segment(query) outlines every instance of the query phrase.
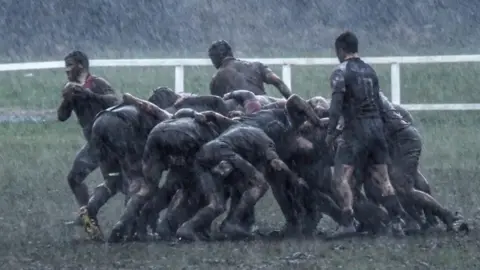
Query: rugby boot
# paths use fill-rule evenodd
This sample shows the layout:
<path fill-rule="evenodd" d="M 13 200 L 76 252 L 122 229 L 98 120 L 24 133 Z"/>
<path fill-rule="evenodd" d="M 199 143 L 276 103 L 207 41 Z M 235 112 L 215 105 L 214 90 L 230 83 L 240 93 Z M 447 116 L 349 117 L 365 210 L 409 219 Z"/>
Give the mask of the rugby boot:
<path fill-rule="evenodd" d="M 341 225 L 334 234 L 328 237 L 331 238 L 340 238 L 352 236 L 357 234 L 357 228 L 355 224 L 355 222 L 354 213 L 352 209 L 346 209 L 342 211 Z"/>
<path fill-rule="evenodd" d="M 85 206 L 84 206 L 80 208 L 79 218 L 80 216 L 81 221 L 85 231 L 89 236 L 92 240 L 99 241 L 103 241 L 104 237 L 102 232 L 98 224 L 96 217 L 91 217 L 88 213 L 87 207 Z"/>
<path fill-rule="evenodd" d="M 439 222 L 437 218 L 434 214 L 429 211 L 425 211 L 425 215 L 426 221 L 424 228 L 422 225 L 422 229 L 426 229 L 435 227 L 439 225 Z"/>
<path fill-rule="evenodd" d="M 469 228 L 467 224 L 459 213 L 454 213 L 456 214 L 451 214 L 446 216 L 445 220 L 441 220 L 446 224 L 447 228 L 447 231 L 459 232 L 462 231 L 467 233 L 469 232 Z"/>
<path fill-rule="evenodd" d="M 128 229 L 126 225 L 120 221 L 116 223 L 109 236 L 108 241 L 110 243 L 118 243 L 124 240 L 124 237 Z"/>
<path fill-rule="evenodd" d="M 351 223 L 351 224 L 344 226 L 340 226 L 337 230 L 331 237 L 335 238 L 338 237 L 349 237 L 349 236 L 357 234 L 357 227 L 356 227 L 354 222 Z"/>
<path fill-rule="evenodd" d="M 390 224 L 391 231 L 394 236 L 400 237 L 404 237 L 405 235 L 404 229 L 405 223 L 400 217 L 396 217 L 394 218 L 393 218 Z"/>
<path fill-rule="evenodd" d="M 158 222 L 156 226 L 156 230 L 153 232 L 157 234 L 159 238 L 164 239 L 168 239 L 176 235 L 174 230 L 166 218 L 163 218 Z"/>
<path fill-rule="evenodd" d="M 297 235 L 301 233 L 301 227 L 299 224 L 295 224 L 290 222 L 288 222 L 279 230 L 275 230 L 269 233 L 268 236 L 276 238 L 280 238 L 293 236 Z"/>
<path fill-rule="evenodd" d="M 230 239 L 238 239 L 251 237 L 253 235 L 248 230 L 239 224 L 228 221 L 222 223 L 221 229 L 222 233 L 226 234 Z"/>
<path fill-rule="evenodd" d="M 411 218 L 409 218 L 408 220 L 407 218 L 406 224 L 404 230 L 407 233 L 414 233 L 419 231 L 424 227 L 426 223 L 419 224 L 418 222 Z"/>
<path fill-rule="evenodd" d="M 197 241 L 200 240 L 200 237 L 198 236 L 190 223 L 187 222 L 180 226 L 176 232 L 176 236 L 181 240 L 193 241 Z"/>

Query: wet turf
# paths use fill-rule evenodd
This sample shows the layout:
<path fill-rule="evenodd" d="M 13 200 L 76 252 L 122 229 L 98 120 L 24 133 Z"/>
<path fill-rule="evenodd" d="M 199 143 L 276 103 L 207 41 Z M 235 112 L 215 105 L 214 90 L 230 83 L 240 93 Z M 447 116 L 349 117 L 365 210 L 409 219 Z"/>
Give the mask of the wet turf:
<path fill-rule="evenodd" d="M 0 174 L 0 264 L 2 269 L 340 269 L 477 269 L 480 262 L 478 258 L 480 236 L 475 227 L 469 236 L 455 236 L 442 233 L 396 239 L 390 237 L 360 238 L 334 241 L 289 239 L 282 241 L 261 241 L 181 244 L 173 245 L 167 242 L 142 243 L 108 246 L 87 241 L 82 230 L 65 226 L 62 222 L 73 217 L 73 212 L 77 210 L 65 178 L 74 155 L 84 141 L 73 119 L 66 123 L 0 124 L 1 169 Z M 460 210 L 474 226 L 480 219 L 480 213 L 478 209 L 480 186 L 477 181 L 479 174 L 477 167 L 479 145 L 477 138 L 478 128 L 463 115 L 452 114 L 439 120 L 439 115 L 431 116 L 427 114 L 414 114 L 415 119 L 421 127 L 425 142 L 422 170 L 431 182 L 435 196 L 453 210 Z M 260 228 L 280 228 L 284 219 L 270 194 L 258 204 L 257 220 Z M 119 195 L 101 211 L 99 217 L 104 230 L 107 234 L 122 210 L 123 196 Z M 101 180 L 100 173 L 96 172 L 86 180 L 92 189 Z M 325 230 L 334 230 L 335 226 L 326 218 L 319 226 Z"/>
<path fill-rule="evenodd" d="M 31 124 L 0 124 L 1 167 L 0 172 L 0 269 L 307 269 L 477 269 L 480 264 L 478 257 L 480 236 L 475 227 L 470 235 L 461 237 L 443 234 L 409 237 L 400 240 L 387 237 L 354 239 L 333 241 L 289 239 L 282 241 L 261 241 L 181 244 L 173 245 L 165 242 L 129 244 L 110 246 L 88 242 L 82 230 L 64 226 L 63 221 L 71 219 L 76 208 L 75 203 L 66 183 L 66 176 L 75 153 L 84 141 L 73 118 L 67 123 L 46 122 L 42 120 L 54 117 L 55 112 L 28 113 Z M 431 183 L 435 196 L 453 210 L 460 210 L 474 226 L 480 219 L 479 202 L 480 186 L 477 182 L 479 171 L 478 112 L 425 112 L 414 114 L 415 120 L 423 135 L 425 144 L 421 168 Z M 402 102 L 480 102 L 480 93 L 474 88 L 478 83 L 476 75 L 480 67 L 476 64 L 458 64 L 454 65 L 411 65 L 402 67 Z M 33 71 L 33 76 L 24 77 L 27 72 L 0 73 L 0 107 L 23 109 L 1 111 L 0 123 L 7 119 L 22 120 L 25 116 L 25 110 L 47 110 L 57 107 L 60 89 L 64 82 L 64 75 L 61 70 L 53 71 Z M 115 87 L 124 92 L 130 92 L 141 97 L 147 97 L 151 88 L 162 85 L 173 86 L 173 68 L 116 68 L 100 69 L 94 68 L 94 72 L 107 77 Z M 332 67 L 293 67 L 293 90 L 305 97 L 328 92 L 327 78 Z M 270 194 L 258 204 L 257 220 L 261 228 L 279 228 L 284 220 Z M 186 69 L 186 91 L 204 93 L 213 70 L 209 68 L 191 68 Z M 107 233 L 122 210 L 123 197 L 119 195 L 101 211 L 99 216 L 103 229 Z M 388 66 L 379 66 L 378 70 L 387 93 L 390 81 Z M 91 188 L 101 181 L 100 173 L 96 172 L 86 180 Z M 319 227 L 331 231 L 336 227 L 326 217 Z M 279 67 L 273 68 L 281 75 Z M 271 88 L 268 93 L 276 93 Z"/>

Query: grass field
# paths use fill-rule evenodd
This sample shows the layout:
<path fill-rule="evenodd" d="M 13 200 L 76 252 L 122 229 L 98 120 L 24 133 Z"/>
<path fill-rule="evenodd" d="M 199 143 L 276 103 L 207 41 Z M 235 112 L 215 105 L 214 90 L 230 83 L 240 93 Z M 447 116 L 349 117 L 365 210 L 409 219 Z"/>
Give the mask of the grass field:
<path fill-rule="evenodd" d="M 325 242 L 318 240 L 287 240 L 279 242 L 205 243 L 170 245 L 166 243 L 133 244 L 108 247 L 86 242 L 84 232 L 63 226 L 63 221 L 71 218 L 76 207 L 65 179 L 75 153 L 84 142 L 76 122 L 72 119 L 67 123 L 48 122 L 12 124 L 0 123 L 1 168 L 0 173 L 0 268 L 5 269 L 388 269 L 479 269 L 480 234 L 475 230 L 468 236 L 458 236 L 435 234 L 422 237 L 409 237 L 400 240 L 386 237 Z M 424 138 L 425 145 L 422 160 L 422 170 L 430 181 L 436 197 L 452 209 L 461 211 L 474 226 L 480 221 L 480 186 L 477 181 L 480 171 L 478 167 L 480 145 L 477 139 L 480 129 L 477 124 L 478 112 L 415 112 L 414 116 Z M 402 67 L 402 100 L 409 103 L 464 102 L 480 102 L 480 94 L 475 87 L 480 82 L 476 75 L 480 69 L 480 65 L 460 64 L 456 65 L 415 65 Z M 55 108 L 59 100 L 59 91 L 64 82 L 64 74 L 61 70 L 34 72 L 32 77 L 24 77 L 24 72 L 0 73 L 0 107 L 40 110 Z M 119 90 L 146 97 L 152 87 L 162 85 L 173 86 L 173 68 L 110 68 L 92 70 L 98 74 L 104 76 Z M 326 94 L 328 90 L 327 77 L 331 68 L 295 67 L 293 71 L 293 90 L 305 97 L 317 94 Z M 280 227 L 284 219 L 269 194 L 259 203 L 257 216 L 260 227 Z M 208 68 L 188 68 L 186 72 L 186 90 L 193 92 L 205 92 L 213 70 Z M 122 210 L 122 196 L 118 195 L 99 215 L 107 233 Z M 390 79 L 387 66 L 376 67 L 382 76 L 382 84 L 388 89 Z M 92 189 L 101 179 L 100 174 L 96 172 L 86 180 Z M 332 229 L 330 222 L 322 222 L 321 227 Z"/>
<path fill-rule="evenodd" d="M 401 66 L 402 98 L 402 103 L 449 103 L 480 102 L 480 92 L 475 90 L 480 81 L 477 75 L 480 71 L 480 64 L 474 63 L 461 63 L 457 64 L 414 64 Z M 0 107 L 19 107 L 31 109 L 48 109 L 55 108 L 59 101 L 59 93 L 66 80 L 62 69 L 55 70 L 42 70 L 27 72 L 0 72 Z M 148 96 L 150 90 L 158 86 L 174 86 L 174 71 L 172 67 L 124 67 L 110 68 L 92 68 L 92 72 L 108 79 L 115 88 L 123 92 L 129 92 L 143 96 Z M 320 94 L 324 95 L 329 94 L 328 78 L 333 66 L 298 66 L 292 68 L 292 91 L 306 97 Z M 207 93 L 209 81 L 214 71 L 213 67 L 185 67 L 185 91 L 199 93 Z M 381 80 L 381 86 L 388 95 L 390 92 L 390 65 L 376 65 L 375 67 Z M 281 75 L 281 68 L 277 66 L 271 66 L 274 71 Z M 269 88 L 269 94 L 278 95 L 273 89 Z M 30 72 L 32 76 L 26 77 Z"/>

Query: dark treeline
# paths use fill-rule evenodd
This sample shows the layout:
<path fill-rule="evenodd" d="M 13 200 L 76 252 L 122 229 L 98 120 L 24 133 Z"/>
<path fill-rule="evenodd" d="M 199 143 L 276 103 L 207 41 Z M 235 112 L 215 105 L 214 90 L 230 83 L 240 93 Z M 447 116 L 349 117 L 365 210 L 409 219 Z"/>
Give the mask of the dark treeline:
<path fill-rule="evenodd" d="M 331 49 L 334 36 L 343 30 L 348 29 L 358 32 L 365 52 L 369 54 L 405 54 L 476 53 L 479 38 L 479 21 L 480 2 L 474 1 L 440 0 L 365 0 L 361 1 L 339 0 L 254 0 L 232 1 L 206 0 L 84 0 L 80 1 L 58 0 L 0 0 L 0 18 L 2 22 L 0 46 L 2 61 L 24 60 L 31 59 L 37 60 L 58 58 L 71 49 L 76 48 L 87 51 L 93 57 L 204 57 L 207 46 L 215 39 L 228 39 L 241 55 L 256 56 L 315 55 Z"/>

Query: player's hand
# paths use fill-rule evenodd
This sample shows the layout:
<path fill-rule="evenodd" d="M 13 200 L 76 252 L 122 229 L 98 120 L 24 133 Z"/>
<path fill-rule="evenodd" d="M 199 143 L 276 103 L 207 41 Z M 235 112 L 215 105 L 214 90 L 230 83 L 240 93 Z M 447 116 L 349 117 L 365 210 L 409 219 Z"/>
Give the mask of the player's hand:
<path fill-rule="evenodd" d="M 274 168 L 276 171 L 280 171 L 286 168 L 284 167 L 286 166 L 284 162 L 279 159 L 274 159 L 272 160 L 271 160 L 270 164 L 272 168 Z"/>
<path fill-rule="evenodd" d="M 301 186 L 305 188 L 308 188 L 308 185 L 304 179 L 300 177 L 297 177 L 297 183 Z"/>
<path fill-rule="evenodd" d="M 334 135 L 330 134 L 327 134 L 326 139 L 325 137 L 325 142 L 329 148 L 330 147 L 331 147 L 333 142 L 335 138 L 334 139 Z"/>
<path fill-rule="evenodd" d="M 73 95 L 78 97 L 85 98 L 92 96 L 93 96 L 93 93 L 90 89 L 79 86 L 77 86 L 73 88 Z"/>
<path fill-rule="evenodd" d="M 73 94 L 73 90 L 76 84 L 73 82 L 67 82 L 63 88 L 62 91 L 62 97 L 65 99 L 71 99 L 71 98 Z"/>
<path fill-rule="evenodd" d="M 194 117 L 195 121 L 196 121 L 203 124 L 207 123 L 207 117 L 204 115 L 200 113 L 195 112 L 194 115 Z"/>
<path fill-rule="evenodd" d="M 62 91 L 62 97 L 67 100 L 71 99 L 72 95 L 72 92 L 70 88 L 64 88 Z"/>

